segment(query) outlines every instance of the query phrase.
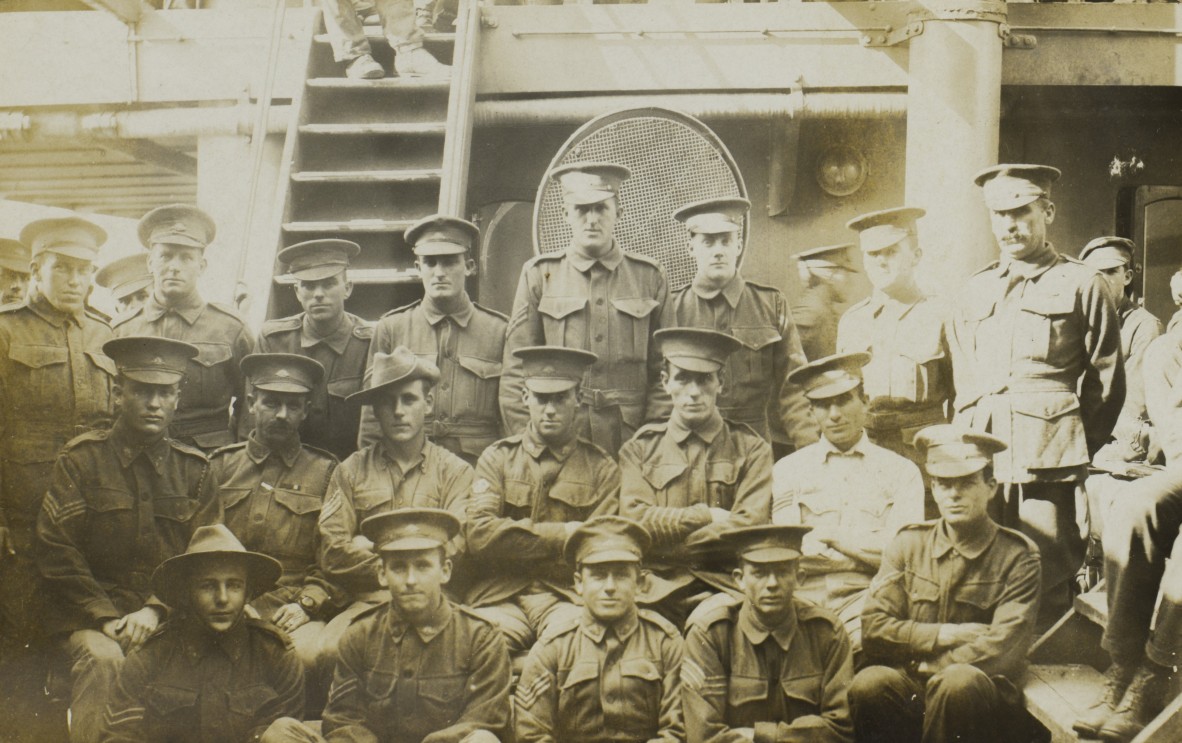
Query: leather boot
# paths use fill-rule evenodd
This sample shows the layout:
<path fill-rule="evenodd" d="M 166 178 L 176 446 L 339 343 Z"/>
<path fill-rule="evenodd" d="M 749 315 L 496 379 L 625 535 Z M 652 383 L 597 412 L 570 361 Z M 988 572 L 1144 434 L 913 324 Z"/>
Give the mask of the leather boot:
<path fill-rule="evenodd" d="M 449 77 L 451 72 L 451 67 L 438 62 L 433 55 L 420 45 L 410 45 L 397 48 L 395 59 L 395 70 L 400 77 Z"/>
<path fill-rule="evenodd" d="M 1139 667 L 1114 712 L 1100 730 L 1099 735 L 1102 740 L 1111 743 L 1129 743 L 1162 709 L 1170 672 L 1163 668 L 1145 659 Z"/>
<path fill-rule="evenodd" d="M 1100 731 L 1114 713 L 1135 673 L 1138 666 L 1113 662 L 1104 673 L 1105 687 L 1102 697 L 1072 724 L 1073 730 L 1082 737 L 1097 738 Z"/>

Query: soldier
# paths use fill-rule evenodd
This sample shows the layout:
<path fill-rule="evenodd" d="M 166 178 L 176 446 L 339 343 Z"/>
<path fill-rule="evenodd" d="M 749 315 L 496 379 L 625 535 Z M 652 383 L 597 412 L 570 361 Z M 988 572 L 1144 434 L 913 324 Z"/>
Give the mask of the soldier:
<path fill-rule="evenodd" d="M 327 450 L 342 459 L 355 452 L 361 409 L 345 402 L 348 396 L 360 390 L 374 332 L 372 324 L 346 311 L 345 303 L 354 289 L 348 274 L 349 262 L 360 253 L 360 247 L 354 242 L 324 239 L 299 243 L 279 251 L 278 258 L 295 280 L 295 295 L 304 311 L 297 315 L 265 322 L 258 337 L 258 352 L 300 354 L 318 362 L 325 370 L 325 385 L 316 385 L 300 435 L 302 442 Z"/>
<path fill-rule="evenodd" d="M 565 538 L 583 521 L 596 515 L 617 513 L 619 502 L 619 468 L 607 452 L 577 436 L 580 383 L 585 373 L 597 360 L 594 353 L 563 347 L 529 347 L 514 351 L 521 360 L 530 422 L 524 433 L 495 442 L 480 458 L 468 512 L 467 537 L 476 579 L 466 602 L 499 627 L 506 636 L 511 651 L 527 650 L 554 623 L 578 614 L 573 572 L 560 559 Z"/>
<path fill-rule="evenodd" d="M 106 709 L 100 736 L 104 743 L 141 743 L 145 741 L 249 743 L 256 740 L 274 720 L 287 716 L 302 717 L 304 708 L 303 671 L 287 637 L 270 624 L 244 615 L 247 602 L 274 588 L 282 570 L 278 561 L 261 553 L 246 550 L 225 525 L 198 527 L 187 550 L 161 564 L 152 576 L 153 591 L 173 608 L 173 614 L 125 663 Z"/>
<path fill-rule="evenodd" d="M 146 304 L 115 322 L 116 336 L 148 335 L 175 339 L 194 344 L 200 353 L 190 362 L 171 437 L 209 452 L 235 441 L 237 424 L 231 414 L 231 401 L 236 409 L 243 408 L 243 382 L 240 370 L 240 361 L 254 350 L 254 340 L 244 322 L 233 309 L 201 299 L 197 281 L 207 266 L 204 249 L 214 239 L 215 227 L 213 219 L 196 207 L 177 204 L 151 210 L 139 221 L 138 232 L 141 242 L 150 250 L 149 267 L 154 278 L 154 289 Z"/>
<path fill-rule="evenodd" d="M 318 362 L 300 354 L 252 354 L 242 361 L 242 371 L 251 388 L 246 398 L 255 425 L 246 441 L 220 449 L 211 456 L 210 475 L 219 489 L 225 524 L 247 548 L 277 559 L 284 569 L 275 589 L 257 592 L 249 604 L 261 619 L 271 622 L 289 635 L 300 659 L 309 670 L 315 669 L 324 622 L 343 599 L 325 578 L 318 562 L 319 546 L 318 519 L 337 460 L 327 452 L 302 443 L 299 432 L 315 389 L 323 384 L 325 371 Z"/>
<path fill-rule="evenodd" d="M 465 288 L 465 279 L 474 275 L 477 268 L 471 252 L 479 245 L 480 231 L 472 222 L 435 214 L 418 221 L 405 232 L 405 241 L 413 247 L 424 290 L 423 300 L 387 313 L 378 323 L 369 355 L 369 367 L 376 352 L 388 353 L 398 346 L 405 346 L 421 358 L 431 359 L 440 371 L 441 380 L 435 390 L 434 415 L 428 420 L 428 438 L 474 465 L 483 450 L 500 437 L 498 395 L 507 318 L 472 302 Z M 364 415 L 359 445 L 365 446 L 377 440 L 378 430 L 372 414 Z"/>
<path fill-rule="evenodd" d="M 645 425 L 620 451 L 621 477 L 620 514 L 642 523 L 653 537 L 652 577 L 640 602 L 651 605 L 679 626 L 704 594 L 718 590 L 734 590 L 728 576 L 692 568 L 687 546 L 710 540 L 726 527 L 765 524 L 770 520 L 772 455 L 770 445 L 749 427 L 724 420 L 717 410 L 717 398 L 726 380 L 723 370 L 727 357 L 742 345 L 735 337 L 707 329 L 672 328 L 659 330 L 654 338 L 666 362 L 660 373 L 663 387 L 673 400 L 669 422 Z"/>
<path fill-rule="evenodd" d="M 690 619 L 682 668 L 683 702 L 689 743 L 753 740 L 760 743 L 783 741 L 815 741 L 819 743 L 847 743 L 853 739 L 846 692 L 852 676 L 851 645 L 838 619 L 831 612 L 795 597 L 802 539 L 809 527 L 777 525 L 745 527 L 727 533 L 723 540 L 740 562 L 733 575 L 742 592 L 742 600 L 722 595 L 704 604 Z"/>
<path fill-rule="evenodd" d="M 849 258 L 853 244 L 840 244 L 809 249 L 796 254 L 798 274 L 803 289 L 791 311 L 800 335 L 803 350 L 807 359 L 812 360 L 836 354 L 838 321 L 840 317 L 839 306 L 846 302 L 850 275 L 858 271 Z"/>
<path fill-rule="evenodd" d="M 117 309 L 116 316 L 119 317 L 132 312 L 143 306 L 147 301 L 153 286 L 153 278 L 148 267 L 149 254 L 145 252 L 138 252 L 115 260 L 102 267 L 96 274 L 95 280 L 98 285 L 108 289 L 116 302 Z"/>
<path fill-rule="evenodd" d="M 917 430 L 949 420 L 946 408 L 952 397 L 952 368 L 943 324 L 948 310 L 943 303 L 923 295 L 913 274 L 922 256 L 917 237 L 916 221 L 926 213 L 922 208 L 902 207 L 864 214 L 846 224 L 851 229 L 858 231 L 864 269 L 873 289 L 872 295 L 844 312 L 838 326 L 837 341 L 838 353 L 869 352 L 872 356 L 862 375 L 870 406 L 865 430 L 871 441 L 917 463 L 921 461 L 912 441 Z"/>
<path fill-rule="evenodd" d="M 395 52 L 394 71 L 401 77 L 415 77 L 422 76 L 449 77 L 451 68 L 441 63 L 423 47 L 424 33 L 433 28 L 432 0 L 376 0 L 373 4 L 382 22 L 383 34 Z M 354 0 L 320 0 L 326 27 L 332 44 L 335 61 L 347 64 L 346 75 L 354 79 L 381 79 L 386 72 L 374 58 Z"/>
<path fill-rule="evenodd" d="M 279 720 L 262 738 L 263 743 L 335 741 L 382 741 L 386 743 L 495 743 L 509 732 L 510 659 L 499 631 L 466 608 L 448 600 L 442 590 L 453 572 L 446 545 L 460 534 L 460 521 L 445 510 L 426 508 L 408 508 L 365 519 L 361 530 L 380 556 L 382 581 L 388 587 L 392 600 L 357 617 L 341 641 L 340 655 L 320 735 L 292 719 Z"/>
<path fill-rule="evenodd" d="M 1147 415 L 1153 426 L 1153 437 L 1167 464 L 1174 461 L 1182 460 L 1182 419 L 1178 416 L 1182 408 L 1182 377 L 1179 373 L 1182 368 L 1182 269 L 1170 276 L 1170 287 L 1175 306 L 1179 308 L 1170 318 L 1163 334 L 1154 339 L 1145 350 L 1142 366 L 1142 379 Z"/>
<path fill-rule="evenodd" d="M 1123 401 L 1124 381 L 1118 317 L 1103 278 L 1092 269 L 1058 253 L 1046 238 L 1046 229 L 1056 215 L 1049 188 L 1061 171 L 1041 165 L 1001 165 L 981 171 L 974 181 L 981 186 L 1002 258 L 969 277 L 947 326 L 955 376 L 955 421 L 961 428 L 990 432 L 1010 444 L 995 460 L 996 479 L 1002 484 L 1002 525 L 1020 528 L 1037 543 L 1043 560 L 1044 620 L 1056 619 L 1070 601 L 1069 585 L 1083 561 L 1084 543 L 1075 520 L 1075 490 L 1083 482 L 1092 456 L 1108 441 Z"/>
<path fill-rule="evenodd" d="M 588 422 L 587 439 L 610 452 L 616 453 L 644 421 L 649 380 L 656 375 L 657 358 L 650 345 L 651 334 L 660 324 L 660 309 L 666 299 L 666 281 L 658 264 L 650 258 L 625 252 L 615 239 L 612 230 L 623 209 L 619 199 L 620 184 L 631 174 L 624 166 L 607 163 L 574 163 L 555 168 L 549 175 L 561 184 L 567 221 L 572 230 L 572 242 L 564 252 L 538 255 L 524 265 L 509 323 L 499 400 L 507 432 L 521 434 L 529 420 L 522 393 L 521 360 L 512 355 L 520 347 L 544 345 L 577 348 L 594 352 L 600 360 L 589 370 L 580 394 Z"/>
<path fill-rule="evenodd" d="M 321 542 L 320 563 L 328 580 L 348 594 L 353 603 L 329 623 L 323 635 L 323 651 L 330 657 L 339 638 L 358 614 L 373 606 L 389 600 L 389 595 L 382 585 L 381 562 L 357 526 L 369 516 L 409 507 L 445 508 L 459 519 L 464 519 L 473 482 L 472 469 L 466 462 L 426 439 L 425 423 L 434 403 L 433 389 L 439 379 L 439 371 L 432 362 L 416 357 L 408 348 L 398 347 L 390 354 L 376 353 L 369 387 L 348 397 L 351 404 L 372 405 L 382 431 L 382 439 L 350 456 L 334 471 L 319 522 Z M 459 538 L 449 546 L 449 558 L 462 558 L 463 540 Z"/>
<path fill-rule="evenodd" d="M 773 414 L 777 430 L 783 429 L 797 449 L 817 441 L 818 433 L 800 391 L 786 381 L 787 375 L 806 361 L 787 300 L 779 290 L 744 279 L 737 268 L 741 250 L 741 223 L 751 206 L 745 198 L 720 198 L 690 203 L 672 214 L 674 219 L 686 225 L 689 236 L 689 251 L 698 266 L 691 284 L 671 292 L 660 322 L 667 327 L 702 327 L 730 333 L 743 342 L 743 348 L 729 357 L 725 368 L 729 383 L 719 399 L 719 412 L 728 420 L 747 424 L 770 441 L 769 408 Z M 668 416 L 668 401 L 657 389 L 650 392 L 648 420 L 660 420 Z"/>
<path fill-rule="evenodd" d="M 790 375 L 804 390 L 822 433 L 822 440 L 779 460 L 773 468 L 772 523 L 803 524 L 812 528 L 805 538 L 797 594 L 836 613 L 850 636 L 855 653 L 861 648 L 861 613 L 870 583 L 881 563 L 882 553 L 902 526 L 921 521 L 924 514 L 923 480 L 918 469 L 911 461 L 870 441 L 864 427 L 869 407 L 863 384 L 863 368 L 868 368 L 869 354 L 858 352 L 814 361 Z"/>
<path fill-rule="evenodd" d="M 651 540 L 643 528 L 628 519 L 609 515 L 592 518 L 574 530 L 562 550 L 566 561 L 574 566 L 576 590 L 584 603 L 581 615 L 564 622 L 531 649 L 515 693 L 517 743 L 556 743 L 560 741 L 589 741 L 682 743 L 685 739 L 680 683 L 683 643 L 679 630 L 658 614 L 638 608 L 636 600 L 643 582 L 642 560 Z"/>
<path fill-rule="evenodd" d="M 23 303 L 29 286 L 31 256 L 29 247 L 19 240 L 0 238 L 0 305 Z"/>
<path fill-rule="evenodd" d="M 941 743 L 1033 740 L 1020 730 L 1030 721 L 1022 708 L 1020 689 L 1038 613 L 1040 558 L 1034 543 L 1018 531 L 998 527 L 986 511 L 996 487 L 992 472 L 995 455 L 1005 449 L 1005 443 L 989 435 L 961 431 L 947 424 L 926 428 L 917 437 L 941 516 L 938 520 L 904 527 L 886 550 L 863 613 L 863 646 L 868 666 L 859 671 L 848 691 L 857 740 L 878 743 Z"/>
<path fill-rule="evenodd" d="M 127 652 L 140 646 L 157 627 L 167 610 L 158 597 L 152 595 L 150 577 L 163 561 L 184 551 L 196 527 L 221 520 L 218 497 L 203 453 L 167 437 L 186 371 L 199 350 L 189 344 L 164 338 L 131 336 L 109 340 L 101 349 L 119 367 L 113 393 L 118 414 L 111 429 L 83 434 L 67 444 L 59 457 L 37 521 L 38 566 L 50 593 L 50 607 L 42 619 L 50 633 L 63 633 L 72 661 L 71 741 L 96 741 L 108 692 Z"/>

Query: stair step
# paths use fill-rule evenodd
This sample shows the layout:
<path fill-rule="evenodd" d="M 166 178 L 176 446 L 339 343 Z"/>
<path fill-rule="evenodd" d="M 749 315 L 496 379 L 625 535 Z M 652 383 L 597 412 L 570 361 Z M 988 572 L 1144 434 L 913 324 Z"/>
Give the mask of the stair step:
<path fill-rule="evenodd" d="M 1102 628 L 1106 628 L 1108 610 L 1106 592 L 1093 590 L 1076 596 L 1074 600 L 1074 610 Z"/>
<path fill-rule="evenodd" d="M 355 285 L 382 285 L 415 284 L 421 281 L 418 270 L 413 268 L 403 269 L 384 269 L 349 269 L 349 278 Z M 278 275 L 274 280 L 277 285 L 292 285 L 296 283 L 296 279 L 290 275 Z"/>
<path fill-rule="evenodd" d="M 411 220 L 358 219 L 349 221 L 318 221 L 288 222 L 283 224 L 284 231 L 292 233 L 402 233 L 415 222 Z"/>
<path fill-rule="evenodd" d="M 1104 676 L 1092 666 L 1074 664 L 1050 665 L 1032 665 L 1029 669 L 1027 682 L 1024 690 L 1028 711 L 1051 732 L 1052 743 L 1064 743 L 1078 739 L 1071 726 L 1092 705 L 1100 699 L 1104 690 Z"/>
<path fill-rule="evenodd" d="M 393 90 L 405 90 L 426 91 L 435 90 L 444 91 L 449 88 L 450 80 L 446 78 L 404 77 L 388 77 L 374 80 L 356 79 L 341 77 L 318 77 L 306 79 L 306 85 L 310 88 L 320 89 Z"/>
<path fill-rule="evenodd" d="M 349 135 L 443 135 L 446 131 L 446 122 L 431 122 L 429 123 L 379 123 L 357 124 L 306 124 L 299 126 L 299 133 L 304 134 Z"/>
<path fill-rule="evenodd" d="M 426 170 L 404 170 L 362 171 L 358 170 L 338 171 L 305 171 L 292 174 L 292 181 L 307 183 L 428 183 L 440 181 L 442 173 L 441 169 L 428 169 Z"/>
<path fill-rule="evenodd" d="M 437 44 L 454 43 L 455 39 L 455 32 L 432 32 L 425 34 L 423 40 L 425 44 Z M 374 25 L 367 25 L 363 27 L 365 34 L 367 40 L 371 42 L 376 41 L 385 42 L 385 36 L 380 26 Z M 327 44 L 331 44 L 331 37 L 326 33 L 324 34 L 316 34 L 313 39 L 318 43 Z"/>

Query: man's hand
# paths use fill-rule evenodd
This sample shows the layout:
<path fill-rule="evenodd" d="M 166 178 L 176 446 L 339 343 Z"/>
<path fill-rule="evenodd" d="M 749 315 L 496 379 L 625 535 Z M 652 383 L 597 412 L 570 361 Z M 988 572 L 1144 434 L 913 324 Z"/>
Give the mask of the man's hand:
<path fill-rule="evenodd" d="M 129 652 L 142 644 L 158 627 L 160 620 L 160 614 L 150 606 L 145 606 L 139 610 L 125 616 L 119 621 L 123 625 L 118 629 L 120 642 L 124 647 L 125 652 Z"/>
<path fill-rule="evenodd" d="M 7 527 L 0 526 L 0 561 L 2 561 L 7 557 L 16 555 L 15 545 L 12 539 L 10 531 Z"/>
<path fill-rule="evenodd" d="M 938 648 L 953 648 L 968 644 L 988 630 L 988 625 L 980 623 L 963 623 L 959 624 L 942 624 L 939 629 L 936 644 Z"/>
<path fill-rule="evenodd" d="M 275 625 L 285 632 L 290 633 L 301 626 L 309 622 L 310 618 L 302 606 L 295 603 L 290 603 L 282 606 L 276 611 L 271 620 Z"/>
<path fill-rule="evenodd" d="M 569 538 L 581 524 L 583 522 L 577 522 L 574 521 L 570 522 L 564 522 L 564 532 L 566 537 Z"/>
<path fill-rule="evenodd" d="M 713 524 L 723 523 L 729 520 L 731 516 L 731 512 L 729 510 L 716 507 L 710 507 L 709 510 Z"/>
<path fill-rule="evenodd" d="M 352 542 L 353 546 L 362 550 L 372 551 L 374 546 L 372 541 L 363 535 L 359 534 L 353 537 Z"/>
<path fill-rule="evenodd" d="M 753 727 L 749 727 L 745 728 L 732 728 L 732 732 L 733 732 L 743 737 L 744 739 L 754 741 L 755 737 L 755 731 Z"/>
<path fill-rule="evenodd" d="M 120 631 L 123 626 L 123 619 L 112 619 L 103 623 L 102 627 L 102 631 L 105 636 L 122 644 L 120 636 Z"/>

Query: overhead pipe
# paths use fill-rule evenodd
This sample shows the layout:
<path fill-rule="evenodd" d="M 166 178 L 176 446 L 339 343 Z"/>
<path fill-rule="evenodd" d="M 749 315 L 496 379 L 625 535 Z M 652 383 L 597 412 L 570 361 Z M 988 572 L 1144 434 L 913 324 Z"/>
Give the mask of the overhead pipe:
<path fill-rule="evenodd" d="M 146 139 L 198 137 L 208 135 L 250 135 L 254 129 L 256 107 L 251 105 L 236 106 L 171 108 L 87 112 L 71 111 L 0 111 L 0 141 L 20 141 L 29 142 L 48 139 L 80 139 L 93 138 Z M 291 105 L 271 106 L 267 118 L 266 133 L 282 133 L 286 131 L 288 119 L 295 114 Z"/>

